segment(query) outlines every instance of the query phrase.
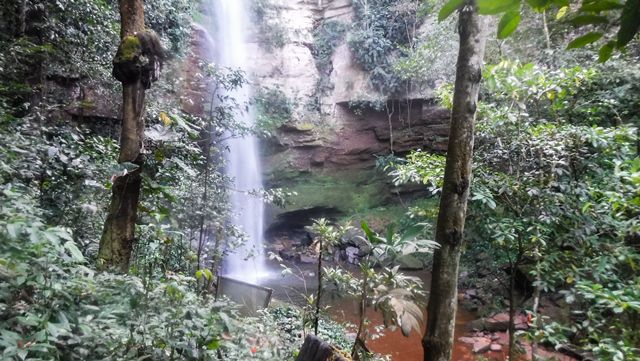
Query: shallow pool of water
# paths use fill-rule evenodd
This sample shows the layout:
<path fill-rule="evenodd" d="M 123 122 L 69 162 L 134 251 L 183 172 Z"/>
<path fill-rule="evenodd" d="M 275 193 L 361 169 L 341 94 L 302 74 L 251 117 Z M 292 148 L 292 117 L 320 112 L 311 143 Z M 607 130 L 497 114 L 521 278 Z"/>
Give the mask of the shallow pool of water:
<path fill-rule="evenodd" d="M 317 292 L 317 264 L 301 264 L 285 263 L 294 272 L 284 278 L 280 274 L 281 266 L 277 263 L 270 261 L 269 265 L 271 277 L 262 279 L 262 285 L 274 289 L 273 298 L 281 301 L 298 305 L 305 305 L 304 295 Z M 421 341 L 425 326 L 421 323 L 421 332 L 412 331 L 408 337 L 404 337 L 399 329 L 392 331 L 386 328 L 378 338 L 366 341 L 370 350 L 377 353 L 391 355 L 393 360 L 404 361 L 423 361 L 423 353 Z M 358 301 L 328 291 L 323 298 L 323 306 L 330 306 L 329 312 L 336 321 L 344 323 L 356 324 L 358 320 Z M 458 309 L 456 317 L 456 340 L 466 332 L 466 324 L 475 319 L 475 315 L 463 309 Z M 455 341 L 454 348 L 453 360 L 474 360 L 474 356 L 469 345 Z M 367 312 L 367 318 L 372 321 L 369 330 L 373 334 L 375 325 L 383 325 L 382 315 L 369 308 Z M 420 277 L 423 281 L 427 290 L 430 276 L 427 271 L 410 271 L 405 274 Z M 347 265 L 346 268 L 353 272 L 358 272 L 357 268 Z"/>

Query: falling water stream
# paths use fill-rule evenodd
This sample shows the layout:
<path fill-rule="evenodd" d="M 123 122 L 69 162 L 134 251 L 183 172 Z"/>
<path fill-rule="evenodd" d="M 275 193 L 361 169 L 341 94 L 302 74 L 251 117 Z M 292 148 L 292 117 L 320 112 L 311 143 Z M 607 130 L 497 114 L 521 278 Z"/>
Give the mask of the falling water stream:
<path fill-rule="evenodd" d="M 239 226 L 248 238 L 244 245 L 236 249 L 225 259 L 224 272 L 227 276 L 255 284 L 266 272 L 262 248 L 264 207 L 262 200 L 248 194 L 247 191 L 262 189 L 262 183 L 257 138 L 253 135 L 247 135 L 240 138 L 233 138 L 228 141 L 227 145 L 229 149 L 226 172 L 234 181 L 230 197 L 234 216 L 232 220 L 235 225 Z M 247 25 L 246 21 L 249 17 L 244 0 L 214 0 L 214 10 L 217 33 L 216 50 L 219 65 L 235 69 L 247 70 Z M 240 109 L 234 118 L 245 126 L 250 127 L 255 124 L 254 112 L 250 108 L 246 111 Z M 251 88 L 246 85 L 230 94 L 241 105 L 248 104 L 251 96 Z"/>

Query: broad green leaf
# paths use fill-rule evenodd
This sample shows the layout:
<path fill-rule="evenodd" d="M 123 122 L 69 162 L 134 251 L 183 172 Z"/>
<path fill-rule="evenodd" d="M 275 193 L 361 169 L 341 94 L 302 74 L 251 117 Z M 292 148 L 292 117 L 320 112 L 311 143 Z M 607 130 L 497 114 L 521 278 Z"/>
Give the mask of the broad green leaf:
<path fill-rule="evenodd" d="M 364 231 L 366 236 L 369 237 L 375 236 L 374 235 L 374 234 L 371 230 L 368 225 L 365 221 L 362 221 L 361 223 L 361 227 Z"/>
<path fill-rule="evenodd" d="M 551 1 L 549 0 L 527 0 L 528 5 L 532 8 L 537 11 L 541 11 L 547 9 L 551 3 Z"/>
<path fill-rule="evenodd" d="M 520 4 L 519 0 L 478 0 L 478 10 L 480 14 L 485 15 L 493 15 L 498 14 L 509 11 L 518 11 Z"/>
<path fill-rule="evenodd" d="M 617 45 L 619 49 L 627 45 L 635 36 L 640 28 L 640 0 L 627 0 L 622 11 L 620 22 L 620 27 L 617 36 Z"/>
<path fill-rule="evenodd" d="M 367 238 L 370 242 L 375 243 L 379 243 L 379 239 L 377 235 L 369 228 L 368 224 L 364 221 L 362 221 L 361 224 L 361 226 L 366 235 Z"/>
<path fill-rule="evenodd" d="M 65 242 L 64 246 L 69 252 L 73 260 L 77 262 L 82 262 L 86 261 L 82 253 L 78 248 L 73 241 L 69 241 Z"/>
<path fill-rule="evenodd" d="M 207 280 L 211 280 L 213 278 L 213 274 L 212 274 L 211 270 L 207 269 L 204 269 L 204 274 Z"/>
<path fill-rule="evenodd" d="M 395 233 L 395 225 L 396 224 L 392 223 L 387 227 L 387 231 L 386 236 L 388 242 L 391 242 Z"/>
<path fill-rule="evenodd" d="M 18 236 L 22 231 L 24 224 L 20 223 L 11 223 L 6 225 L 7 232 L 12 239 L 14 239 L 18 237 Z"/>
<path fill-rule="evenodd" d="M 600 48 L 599 53 L 599 62 L 602 63 L 606 62 L 611 56 L 616 45 L 616 42 L 612 41 L 611 41 L 609 42 L 608 42 Z"/>
<path fill-rule="evenodd" d="M 567 49 L 572 49 L 585 47 L 587 45 L 595 42 L 599 40 L 603 35 L 601 32 L 590 32 L 586 34 L 575 39 L 568 44 Z"/>
<path fill-rule="evenodd" d="M 521 18 L 519 11 L 511 11 L 504 14 L 501 19 L 498 25 L 498 33 L 497 35 L 498 39 L 504 39 L 513 33 L 517 28 L 520 22 Z"/>
<path fill-rule="evenodd" d="M 607 17 L 593 14 L 586 15 L 580 15 L 575 17 L 570 20 L 570 23 L 575 26 L 580 26 L 598 24 L 607 24 L 608 22 Z"/>
<path fill-rule="evenodd" d="M 457 9 L 463 4 L 464 0 L 449 0 L 441 9 L 439 12 L 438 17 L 438 21 L 442 21 L 448 17 Z"/>
<path fill-rule="evenodd" d="M 401 242 L 404 242 L 409 241 L 415 239 L 420 236 L 421 236 L 424 231 L 425 228 L 423 224 L 415 224 L 405 230 L 402 234 L 401 238 Z"/>
<path fill-rule="evenodd" d="M 568 6 L 562 6 L 558 11 L 556 15 L 556 20 L 559 20 L 563 18 L 566 14 L 568 12 L 569 8 Z"/>
<path fill-rule="evenodd" d="M 594 12 L 598 13 L 604 11 L 619 9 L 623 8 L 624 6 L 623 4 L 617 1 L 609 0 L 594 0 L 590 1 L 584 2 L 579 11 L 588 12 Z"/>

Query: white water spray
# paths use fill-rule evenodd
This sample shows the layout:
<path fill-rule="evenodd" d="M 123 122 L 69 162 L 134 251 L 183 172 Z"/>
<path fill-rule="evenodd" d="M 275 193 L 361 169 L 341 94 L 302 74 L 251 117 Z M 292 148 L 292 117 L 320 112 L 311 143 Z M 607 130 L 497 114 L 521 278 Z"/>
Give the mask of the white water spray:
<path fill-rule="evenodd" d="M 235 180 L 230 198 L 234 212 L 233 223 L 241 228 L 248 237 L 247 242 L 226 257 L 224 267 L 224 274 L 246 282 L 255 283 L 266 274 L 262 243 L 263 234 L 264 205 L 261 199 L 246 194 L 247 191 L 262 189 L 261 172 L 258 151 L 258 141 L 255 135 L 248 135 L 242 138 L 234 138 L 228 141 L 229 153 L 227 161 L 226 173 Z M 223 66 L 247 71 L 247 25 L 246 20 L 250 18 L 243 0 L 214 0 L 215 8 L 215 17 L 217 32 L 217 51 L 218 63 Z M 250 90 L 248 85 L 229 94 L 240 104 L 246 104 L 250 99 Z M 250 111 L 238 111 L 235 120 L 249 127 L 255 124 L 254 112 Z"/>

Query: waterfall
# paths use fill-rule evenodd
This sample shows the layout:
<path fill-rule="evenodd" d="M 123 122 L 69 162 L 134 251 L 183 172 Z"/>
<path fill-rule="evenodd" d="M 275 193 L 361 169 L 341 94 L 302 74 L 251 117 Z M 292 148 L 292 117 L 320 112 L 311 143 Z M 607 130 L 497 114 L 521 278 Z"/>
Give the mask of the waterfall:
<path fill-rule="evenodd" d="M 246 282 L 257 283 L 259 279 L 266 274 L 262 245 L 263 233 L 264 203 L 259 199 L 245 192 L 262 188 L 261 170 L 258 151 L 258 138 L 253 135 L 247 135 L 242 138 L 233 138 L 228 141 L 229 152 L 227 161 L 226 172 L 234 181 L 230 195 L 233 212 L 233 223 L 241 228 L 248 238 L 245 244 L 228 255 L 225 260 L 223 274 Z M 247 70 L 247 20 L 249 16 L 243 0 L 214 0 L 215 19 L 217 32 L 217 56 L 219 65 L 236 69 Z M 241 106 L 250 100 L 251 92 L 250 86 L 246 85 L 231 94 Z M 254 112 L 250 109 L 246 111 L 238 110 L 235 120 L 251 127 L 255 124 Z"/>

